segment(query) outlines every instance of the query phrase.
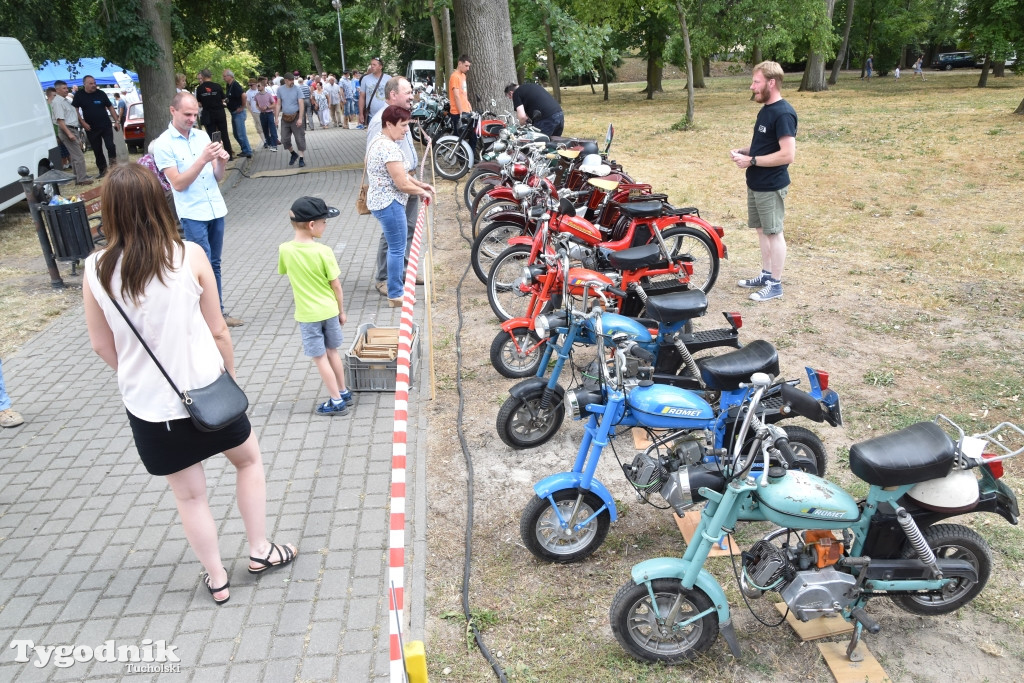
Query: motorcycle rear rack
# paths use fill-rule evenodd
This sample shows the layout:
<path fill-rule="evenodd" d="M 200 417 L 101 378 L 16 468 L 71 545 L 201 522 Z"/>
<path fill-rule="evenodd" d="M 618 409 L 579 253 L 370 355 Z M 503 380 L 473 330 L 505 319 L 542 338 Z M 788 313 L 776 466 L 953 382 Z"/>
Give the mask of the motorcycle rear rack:
<path fill-rule="evenodd" d="M 1020 445 L 1020 439 L 1024 437 L 1024 429 L 1010 422 L 1003 422 L 986 432 L 967 436 L 962 428 L 945 415 L 939 414 L 934 421 L 941 426 L 943 422 L 951 426 L 959 436 L 955 446 L 956 460 L 964 467 L 977 466 L 983 449 L 996 456 L 984 458 L 984 462 L 988 463 L 999 462 L 1024 453 L 1024 445 Z M 1020 446 L 1015 449 L 1006 445 L 1001 433 L 1007 430 L 1014 432 L 1010 437 L 1017 437 L 1015 446 Z"/>
<path fill-rule="evenodd" d="M 724 346 L 731 346 L 735 348 L 740 348 L 740 344 L 737 329 L 731 327 L 708 330 L 702 330 L 691 333 L 682 333 L 678 335 L 680 339 L 691 353 Z"/>

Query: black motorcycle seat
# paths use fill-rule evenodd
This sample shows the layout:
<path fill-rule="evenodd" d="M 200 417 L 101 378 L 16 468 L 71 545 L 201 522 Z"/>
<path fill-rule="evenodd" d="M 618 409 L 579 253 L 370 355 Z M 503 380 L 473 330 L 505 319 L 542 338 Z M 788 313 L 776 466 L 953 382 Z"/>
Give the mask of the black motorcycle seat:
<path fill-rule="evenodd" d="M 706 313 L 708 303 L 706 295 L 702 290 L 687 290 L 689 291 L 677 292 L 649 297 L 646 304 L 647 314 L 652 318 L 662 323 L 669 324 L 702 316 Z"/>
<path fill-rule="evenodd" d="M 620 210 L 623 214 L 633 218 L 639 218 L 656 217 L 662 215 L 663 211 L 663 202 L 656 200 L 631 202 L 620 204 Z"/>
<path fill-rule="evenodd" d="M 854 445 L 850 448 L 849 461 L 851 471 L 868 484 L 883 486 L 895 486 L 918 483 L 947 476 L 954 462 L 954 444 L 948 435 L 934 422 L 919 422 L 897 432 L 877 437 Z"/>
<path fill-rule="evenodd" d="M 779 362 L 777 350 L 768 341 L 756 340 L 739 349 L 717 356 L 698 359 L 696 361 L 706 388 L 713 390 L 734 390 L 739 388 L 741 383 L 749 382 L 753 373 L 762 372 L 774 376 L 779 375 Z"/>
<path fill-rule="evenodd" d="M 618 270 L 634 270 L 655 265 L 665 261 L 659 245 L 655 243 L 630 248 L 625 250 L 608 252 L 608 260 L 611 266 Z"/>

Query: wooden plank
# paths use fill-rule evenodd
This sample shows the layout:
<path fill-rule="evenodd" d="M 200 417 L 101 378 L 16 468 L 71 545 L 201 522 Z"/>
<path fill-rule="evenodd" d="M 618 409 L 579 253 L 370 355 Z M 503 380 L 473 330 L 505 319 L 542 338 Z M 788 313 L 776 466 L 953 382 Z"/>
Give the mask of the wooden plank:
<path fill-rule="evenodd" d="M 874 656 L 870 653 L 863 641 L 858 643 L 855 653 L 860 655 L 864 658 L 856 663 L 851 661 L 846 657 L 847 642 L 838 642 L 818 643 L 817 645 L 832 673 L 838 683 L 891 683 L 891 679 Z"/>
<path fill-rule="evenodd" d="M 700 520 L 701 509 L 692 509 L 687 511 L 683 517 L 673 514 L 676 523 L 687 545 L 689 545 Z M 716 544 L 709 553 L 709 557 L 729 556 L 730 552 L 735 555 L 739 555 L 741 551 L 740 547 L 736 544 L 731 536 L 726 536 L 726 543 L 727 547 L 723 549 L 720 544 Z"/>
<path fill-rule="evenodd" d="M 635 426 L 631 431 L 635 448 L 639 451 L 644 451 L 652 445 L 652 441 L 648 437 L 647 430 L 636 427 Z M 668 430 L 652 430 L 657 437 L 668 432 Z"/>
<path fill-rule="evenodd" d="M 786 621 L 803 643 L 827 637 L 852 633 L 854 626 L 839 616 L 831 617 L 822 616 L 806 622 L 801 621 L 790 611 L 786 616 Z M 780 602 L 774 604 L 780 614 L 786 614 L 788 609 L 786 603 Z"/>

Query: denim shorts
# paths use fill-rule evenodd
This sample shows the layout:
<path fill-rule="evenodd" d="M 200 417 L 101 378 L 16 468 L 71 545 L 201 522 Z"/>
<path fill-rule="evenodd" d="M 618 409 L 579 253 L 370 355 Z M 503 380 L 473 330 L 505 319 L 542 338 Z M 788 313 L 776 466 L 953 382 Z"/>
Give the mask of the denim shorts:
<path fill-rule="evenodd" d="M 311 323 L 299 322 L 304 352 L 307 357 L 318 357 L 324 355 L 327 349 L 336 349 L 340 347 L 343 341 L 342 329 L 338 317 L 333 317 L 323 321 Z"/>
<path fill-rule="evenodd" d="M 785 207 L 784 201 L 788 191 L 788 187 L 773 191 L 755 191 L 748 188 L 747 198 L 748 208 L 748 228 L 761 229 L 764 234 L 769 235 L 780 234 L 783 230 Z"/>
<path fill-rule="evenodd" d="M 358 101 L 355 99 L 346 99 L 344 103 L 344 115 L 349 116 L 354 116 L 358 114 Z"/>

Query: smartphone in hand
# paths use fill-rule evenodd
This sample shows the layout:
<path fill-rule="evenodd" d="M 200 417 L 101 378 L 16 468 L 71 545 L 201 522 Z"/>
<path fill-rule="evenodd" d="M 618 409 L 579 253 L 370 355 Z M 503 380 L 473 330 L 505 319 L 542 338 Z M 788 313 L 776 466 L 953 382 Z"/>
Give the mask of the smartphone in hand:
<path fill-rule="evenodd" d="M 211 134 L 211 141 L 214 143 L 222 143 L 222 134 L 218 131 L 216 131 Z"/>

